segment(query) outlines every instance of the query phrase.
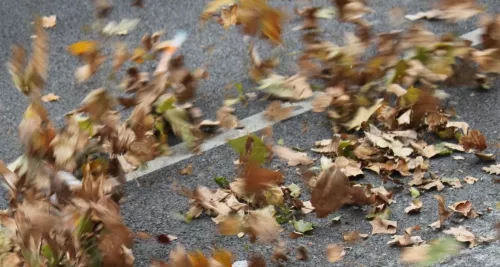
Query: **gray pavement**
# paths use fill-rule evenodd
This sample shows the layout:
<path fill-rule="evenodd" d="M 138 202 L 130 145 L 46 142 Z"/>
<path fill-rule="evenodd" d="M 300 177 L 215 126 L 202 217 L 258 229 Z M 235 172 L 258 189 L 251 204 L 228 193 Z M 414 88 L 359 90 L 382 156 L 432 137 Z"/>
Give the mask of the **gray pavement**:
<path fill-rule="evenodd" d="M 235 177 L 235 169 L 232 162 L 238 156 L 227 146 L 222 146 L 147 175 L 126 185 L 127 196 L 123 208 L 123 215 L 128 226 L 135 231 L 144 231 L 154 235 L 166 233 L 180 237 L 170 244 L 160 244 L 153 240 L 137 240 L 133 250 L 137 266 L 147 266 L 151 259 L 166 259 L 170 250 L 179 242 L 191 250 L 198 249 L 208 252 L 215 245 L 232 250 L 237 260 L 243 260 L 256 251 L 270 258 L 270 247 L 250 244 L 247 238 L 217 236 L 215 224 L 206 216 L 187 224 L 177 219 L 176 213 L 186 211 L 188 199 L 174 193 L 170 188 L 172 179 L 192 188 L 199 184 L 215 189 L 214 176 Z M 209 24 L 201 31 L 197 28 L 199 15 L 207 1 L 199 0 L 168 1 L 162 0 L 145 0 L 145 9 L 130 8 L 129 1 L 115 1 L 116 7 L 111 16 L 115 21 L 124 18 L 141 18 L 139 26 L 127 36 L 121 38 L 134 48 L 144 33 L 165 30 L 169 38 L 179 29 L 187 30 L 190 35 L 182 49 L 188 66 L 197 67 L 205 64 L 208 55 L 201 46 L 215 45 L 207 80 L 200 84 L 196 103 L 208 117 L 215 118 L 215 112 L 222 103 L 226 84 L 240 81 L 249 92 L 253 86 L 246 74 L 248 61 L 245 44 L 237 30 L 224 31 L 219 25 Z M 50 37 L 50 62 L 49 79 L 46 91 L 62 96 L 60 100 L 46 105 L 57 124 L 62 126 L 62 115 L 78 105 L 90 90 L 100 87 L 106 75 L 97 75 L 85 84 L 77 84 L 72 75 L 79 61 L 65 52 L 67 45 L 82 40 L 95 38 L 81 29 L 92 21 L 92 8 L 89 1 L 39 1 L 4 1 L 0 14 L 2 25 L 0 32 L 0 62 L 6 62 L 10 54 L 9 46 L 18 42 L 29 48 L 31 14 L 57 15 L 57 26 L 48 30 Z M 354 230 L 369 234 L 371 227 L 365 219 L 363 209 L 344 208 L 338 214 L 342 215 L 340 224 L 331 225 L 328 219 L 316 219 L 314 215 L 308 215 L 304 218 L 316 224 L 311 236 L 288 241 L 288 247 L 292 249 L 287 266 L 343 266 L 347 264 L 357 266 L 399 266 L 399 248 L 392 248 L 385 244 L 390 236 L 372 236 L 348 250 L 344 260 L 336 264 L 327 264 L 324 251 L 328 243 L 342 243 L 342 233 Z M 499 199 L 499 185 L 492 182 L 491 176 L 481 171 L 482 165 L 472 156 L 466 155 L 466 159 L 462 161 L 445 158 L 431 161 L 431 169 L 446 177 L 463 177 L 471 175 L 481 179 L 478 183 L 458 189 L 446 188 L 443 193 L 448 203 L 469 199 L 478 211 L 494 206 Z M 498 103 L 500 103 L 500 83 L 496 83 L 489 92 L 481 92 L 468 88 L 447 88 L 461 119 L 483 132 L 492 145 L 498 142 L 500 120 Z M 0 158 L 7 162 L 15 159 L 21 151 L 17 141 L 17 126 L 26 107 L 24 96 L 15 89 L 6 70 L 0 72 L 0 124 L 3 131 L 0 140 Z M 311 147 L 316 140 L 329 137 L 331 133 L 326 115 L 309 112 L 273 126 L 275 139 L 283 138 L 285 146 Z M 408 194 L 398 194 L 391 208 L 394 220 L 398 221 L 398 234 L 406 227 L 420 224 L 423 230 L 419 233 L 425 241 L 443 235 L 425 226 L 437 219 L 437 207 L 432 191 L 423 195 L 424 207 L 420 215 L 408 216 L 402 212 L 410 201 Z M 406 14 L 428 9 L 432 1 L 396 0 L 371 0 L 371 5 L 377 12 L 368 17 L 378 32 L 408 27 L 408 21 L 396 28 L 390 24 L 387 12 L 392 8 L 406 6 Z M 498 243 L 464 250 L 442 266 L 498 266 L 496 259 L 500 258 L 500 247 Z M 467 220 L 461 224 L 471 227 L 476 236 L 492 234 L 494 221 L 498 221 L 500 212 L 495 210 L 477 219 Z M 454 24 L 439 22 L 425 22 L 430 30 L 438 33 L 451 32 L 461 35 L 477 28 L 476 20 Z M 299 33 L 290 30 L 301 22 L 292 20 L 284 30 L 286 54 L 300 49 Z M 343 33 L 348 27 L 333 20 L 325 22 L 325 35 L 333 41 L 341 42 Z M 262 111 L 267 105 L 266 101 L 255 101 L 246 107 L 238 106 L 236 114 L 240 119 Z M 278 159 L 267 167 L 282 169 L 286 175 L 286 184 L 293 182 L 302 184 L 294 169 L 286 168 Z M 304 244 L 310 251 L 310 262 L 295 261 L 295 248 Z M 291 75 L 295 69 L 293 56 L 284 56 L 279 72 Z M 291 12 L 295 1 L 275 0 L 272 4 Z M 500 6 L 493 1 L 483 1 L 491 14 L 500 11 Z M 178 175 L 179 170 L 191 162 L 194 174 L 187 176 Z M 377 177 L 368 175 L 362 181 L 376 185 L 382 183 Z M 306 134 L 299 134 L 305 120 L 310 128 Z M 291 226 L 287 225 L 282 235 L 286 240 Z M 331 1 L 312 1 L 320 5 L 329 5 Z M 152 66 L 146 64 L 142 68 L 146 70 Z M 309 199 L 307 193 L 301 199 Z M 319 157 L 308 152 L 310 156 Z"/>

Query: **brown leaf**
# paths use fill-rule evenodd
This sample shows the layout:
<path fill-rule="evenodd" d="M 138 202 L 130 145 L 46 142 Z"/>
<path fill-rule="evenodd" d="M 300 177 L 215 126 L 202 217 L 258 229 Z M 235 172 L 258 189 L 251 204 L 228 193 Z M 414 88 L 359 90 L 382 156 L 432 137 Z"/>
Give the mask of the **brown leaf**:
<path fill-rule="evenodd" d="M 404 233 L 404 235 L 395 235 L 391 238 L 394 238 L 388 242 L 387 243 L 387 244 L 392 245 L 397 245 L 401 247 L 403 247 L 413 245 L 418 245 L 425 242 L 426 241 L 422 240 L 420 236 L 413 236 L 411 235 L 413 231 L 413 230 L 417 229 L 420 230 L 420 229 L 420 226 L 412 227 L 406 229 Z"/>
<path fill-rule="evenodd" d="M 410 205 L 411 206 L 406 207 L 404 211 L 408 214 L 409 213 L 419 212 L 423 205 L 421 200 L 419 199 L 414 199 Z"/>
<path fill-rule="evenodd" d="M 312 102 L 312 111 L 315 112 L 324 112 L 330 105 L 333 99 L 333 96 L 329 94 L 319 94 L 315 96 Z"/>
<path fill-rule="evenodd" d="M 469 201 L 459 201 L 449 206 L 450 209 L 461 214 L 466 217 L 471 218 L 476 218 L 480 215 L 472 208 L 472 203 Z"/>
<path fill-rule="evenodd" d="M 220 22 L 226 30 L 228 29 L 232 26 L 237 24 L 238 22 L 237 15 L 238 9 L 238 5 L 234 4 L 227 7 L 222 7 L 221 11 Z"/>
<path fill-rule="evenodd" d="M 281 34 L 284 17 L 282 13 L 278 10 L 269 6 L 266 0 L 248 0 L 238 4 L 237 20 L 241 23 L 244 34 L 255 36 L 259 34 L 263 37 L 269 39 L 274 44 L 282 44 Z"/>
<path fill-rule="evenodd" d="M 486 139 L 487 138 L 483 135 L 477 130 L 470 130 L 468 134 L 460 138 L 460 145 L 467 151 L 471 151 L 469 150 L 473 149 L 477 151 L 482 151 L 487 148 Z"/>
<path fill-rule="evenodd" d="M 42 26 L 45 28 L 51 28 L 56 26 L 56 16 L 54 15 L 50 15 L 52 16 L 43 16 L 42 19 Z"/>
<path fill-rule="evenodd" d="M 318 217 L 326 217 L 330 213 L 339 209 L 346 203 L 350 196 L 350 187 L 348 177 L 336 166 L 334 165 L 323 171 L 319 176 L 316 184 L 312 191 L 311 203 L 315 207 L 315 211 Z"/>
<path fill-rule="evenodd" d="M 252 194 L 256 193 L 260 193 L 274 185 L 280 184 L 283 180 L 283 174 L 278 171 L 274 171 L 264 168 L 259 167 L 257 164 L 250 162 L 245 165 L 243 172 L 244 184 L 244 188 L 245 192 Z"/>
<path fill-rule="evenodd" d="M 309 259 L 308 255 L 308 251 L 306 247 L 302 246 L 299 246 L 297 249 L 297 254 L 296 258 L 299 260 L 304 261 L 308 261 Z"/>
<path fill-rule="evenodd" d="M 301 164 L 304 165 L 309 165 L 313 163 L 313 160 L 310 159 L 305 152 L 298 152 L 291 149 L 283 146 L 275 145 L 272 150 L 274 154 L 288 162 L 288 166 L 296 166 Z"/>
<path fill-rule="evenodd" d="M 42 96 L 41 100 L 44 102 L 51 102 L 59 100 L 60 97 L 56 95 L 53 93 L 49 93 L 49 94 Z"/>
<path fill-rule="evenodd" d="M 441 228 L 444 223 L 452 214 L 452 212 L 448 211 L 445 205 L 445 201 L 443 197 L 439 195 L 434 195 L 434 197 L 438 202 L 438 206 L 439 220 L 430 225 L 432 226 L 430 227 L 437 228 Z"/>
<path fill-rule="evenodd" d="M 366 234 L 360 234 L 360 233 L 356 231 L 352 231 L 350 232 L 344 233 L 343 236 L 344 241 L 350 243 L 354 243 L 361 240 L 361 239 L 366 238 L 369 236 Z"/>
<path fill-rule="evenodd" d="M 220 126 L 225 128 L 228 129 L 232 129 L 237 127 L 239 123 L 239 122 L 236 116 L 232 114 L 234 111 L 234 109 L 230 107 L 224 106 L 222 106 L 217 112 L 217 121 L 221 122 L 220 123 Z"/>
<path fill-rule="evenodd" d="M 181 174 L 184 175 L 191 175 L 193 171 L 193 169 L 192 164 L 189 164 L 178 172 Z"/>
<path fill-rule="evenodd" d="M 472 248 L 476 246 L 477 242 L 476 238 L 473 233 L 469 231 L 462 226 L 458 226 L 460 227 L 454 228 L 453 227 L 448 230 L 443 231 L 443 233 L 448 234 L 455 236 L 456 240 L 460 242 L 469 242 L 469 247 Z"/>
<path fill-rule="evenodd" d="M 370 223 L 372 226 L 372 235 L 377 234 L 395 234 L 397 230 L 397 223 L 396 221 L 384 220 L 379 217 L 375 217 Z"/>
<path fill-rule="evenodd" d="M 137 238 L 144 240 L 148 240 L 149 239 L 153 237 L 149 234 L 145 232 L 136 232 L 135 234 Z"/>
<path fill-rule="evenodd" d="M 268 120 L 273 121 L 279 121 L 289 118 L 294 108 L 293 106 L 287 107 L 282 107 L 282 106 L 280 101 L 273 101 L 266 109 L 264 115 Z"/>
<path fill-rule="evenodd" d="M 281 227 L 273 216 L 274 212 L 274 209 L 271 205 L 263 209 L 250 211 L 249 212 L 246 221 L 246 231 L 250 236 L 251 242 L 259 241 L 259 242 L 267 244 L 273 242 L 277 240 L 281 231 Z"/>
<path fill-rule="evenodd" d="M 328 261 L 332 263 L 335 262 L 342 260 L 346 253 L 343 246 L 342 245 L 334 244 L 329 244 L 326 249 L 326 252 Z"/>
<path fill-rule="evenodd" d="M 467 183 L 472 185 L 473 184 L 478 181 L 478 179 L 474 177 L 470 176 L 466 176 L 466 177 L 462 179 Z"/>

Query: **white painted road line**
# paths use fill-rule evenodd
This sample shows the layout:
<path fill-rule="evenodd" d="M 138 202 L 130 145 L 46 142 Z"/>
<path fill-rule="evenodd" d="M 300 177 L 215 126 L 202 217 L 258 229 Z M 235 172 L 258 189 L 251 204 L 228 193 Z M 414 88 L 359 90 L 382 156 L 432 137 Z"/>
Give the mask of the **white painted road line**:
<path fill-rule="evenodd" d="M 202 153 L 225 144 L 228 140 L 237 138 L 263 129 L 268 126 L 278 123 L 269 121 L 264 118 L 264 112 L 259 113 L 248 117 L 240 121 L 245 128 L 240 130 L 236 129 L 233 129 L 205 141 L 201 146 L 201 153 Z M 184 143 L 182 143 L 171 147 L 172 155 L 170 156 L 159 157 L 147 163 L 147 168 L 145 169 L 137 170 L 126 175 L 127 181 L 130 181 L 138 178 L 144 175 L 151 173 L 189 158 L 196 155 L 189 151 Z M 309 111 L 312 109 L 311 100 L 285 105 L 286 106 L 290 106 L 292 105 L 297 107 L 288 119 L 299 115 Z M 460 36 L 463 39 L 471 41 L 473 46 L 480 44 L 482 40 L 481 36 L 484 30 L 480 28 Z"/>
<path fill-rule="evenodd" d="M 483 34 L 484 30 L 485 29 L 479 28 L 475 30 L 460 36 L 463 40 L 464 39 L 468 40 L 472 42 L 472 46 L 474 46 L 478 45 L 482 43 L 482 39 L 481 35 Z"/>
<path fill-rule="evenodd" d="M 200 150 L 202 153 L 225 144 L 229 140 L 241 137 L 246 135 L 263 129 L 279 122 L 280 121 L 268 121 L 264 116 L 264 112 L 260 112 L 260 113 L 253 115 L 242 120 L 239 123 L 245 127 L 244 129 L 232 129 L 216 136 L 203 142 Z M 136 179 L 142 176 L 189 158 L 195 155 L 189 151 L 184 143 L 181 143 L 170 148 L 173 152 L 171 156 L 159 157 L 147 163 L 147 168 L 128 173 L 126 177 L 128 182 L 129 181 Z M 304 113 L 312 109 L 312 104 L 311 106 L 312 99 L 306 101 L 298 102 L 291 104 L 288 103 L 283 105 L 285 107 L 294 106 L 295 108 L 288 119 Z"/>

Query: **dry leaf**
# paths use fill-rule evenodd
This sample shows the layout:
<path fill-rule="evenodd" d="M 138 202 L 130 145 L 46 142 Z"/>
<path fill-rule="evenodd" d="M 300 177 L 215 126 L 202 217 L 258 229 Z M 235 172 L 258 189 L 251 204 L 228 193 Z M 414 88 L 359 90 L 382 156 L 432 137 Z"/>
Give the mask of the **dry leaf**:
<path fill-rule="evenodd" d="M 301 164 L 304 165 L 309 165 L 313 163 L 313 160 L 310 159 L 305 152 L 298 152 L 291 149 L 283 146 L 275 145 L 272 150 L 274 154 L 275 154 L 279 157 L 285 160 L 287 160 L 288 164 L 288 166 L 296 166 Z"/>
<path fill-rule="evenodd" d="M 294 108 L 293 106 L 287 107 L 282 107 L 282 106 L 280 101 L 273 101 L 266 109 L 264 115 L 268 120 L 273 121 L 280 121 L 286 119 L 291 115 Z"/>
<path fill-rule="evenodd" d="M 372 226 L 372 235 L 377 234 L 395 234 L 397 230 L 397 222 L 395 221 L 386 220 L 382 219 L 379 217 L 375 217 L 370 223 Z"/>
<path fill-rule="evenodd" d="M 412 236 L 412 232 L 415 230 L 420 230 L 420 226 L 414 226 L 416 227 L 411 227 L 406 229 L 404 233 L 404 235 L 395 235 L 391 238 L 394 238 L 388 242 L 387 243 L 387 244 L 392 245 L 397 245 L 401 247 L 403 247 L 413 245 L 418 245 L 425 242 L 426 241 L 422 240 L 420 236 Z"/>
<path fill-rule="evenodd" d="M 51 28 L 56 26 L 56 16 L 54 15 L 50 15 L 52 16 L 43 16 L 42 19 L 42 26 L 45 28 Z"/>
<path fill-rule="evenodd" d="M 145 232 L 136 232 L 135 234 L 137 238 L 144 240 L 148 240 L 149 239 L 153 237 L 149 234 Z"/>
<path fill-rule="evenodd" d="M 460 138 L 460 145 L 467 151 L 469 151 L 473 149 L 476 151 L 482 151 L 487 148 L 486 139 L 487 138 L 483 135 L 477 130 L 470 130 L 468 134 Z"/>
<path fill-rule="evenodd" d="M 474 177 L 470 176 L 465 176 L 467 177 L 463 178 L 464 181 L 469 184 L 473 184 L 478 181 L 478 179 Z"/>
<path fill-rule="evenodd" d="M 342 260 L 346 253 L 342 245 L 334 244 L 329 244 L 326 249 L 326 252 L 328 261 L 332 263 L 335 262 Z"/>
<path fill-rule="evenodd" d="M 67 48 L 70 54 L 74 56 L 82 56 L 82 55 L 90 53 L 96 50 L 98 45 L 96 41 L 81 41 L 74 43 L 69 46 Z"/>
<path fill-rule="evenodd" d="M 469 248 L 473 248 L 477 245 L 477 241 L 473 233 L 469 231 L 462 226 L 458 226 L 460 227 L 454 228 L 453 227 L 448 230 L 443 231 L 443 233 L 455 236 L 456 240 L 460 242 L 469 242 Z"/>
<path fill-rule="evenodd" d="M 59 100 L 60 97 L 54 94 L 54 93 L 50 93 L 48 94 L 41 97 L 43 98 L 41 98 L 43 102 L 51 102 Z"/>
<path fill-rule="evenodd" d="M 406 207 L 404 211 L 408 214 L 409 213 L 419 212 L 423 205 L 421 200 L 419 199 L 414 199 L 410 205 L 411 206 Z"/>
<path fill-rule="evenodd" d="M 183 168 L 178 172 L 182 175 L 191 175 L 193 171 L 193 169 L 192 164 L 189 164 L 185 167 Z"/>
<path fill-rule="evenodd" d="M 361 126 L 361 124 L 369 120 L 372 115 L 381 107 L 383 103 L 383 99 L 378 99 L 370 108 L 360 107 L 357 111 L 352 120 L 344 125 L 345 126 L 350 130 L 353 129 L 358 131 Z"/>
<path fill-rule="evenodd" d="M 466 217 L 471 218 L 476 218 L 480 215 L 472 208 L 472 203 L 469 201 L 459 201 L 448 207 L 455 212 L 459 213 Z"/>
<path fill-rule="evenodd" d="M 443 197 L 439 195 L 434 195 L 434 197 L 438 202 L 438 206 L 439 220 L 431 224 L 430 226 L 435 229 L 437 228 L 437 229 L 441 228 L 444 223 L 452 214 L 452 213 L 448 211 L 445 205 L 445 201 Z"/>
<path fill-rule="evenodd" d="M 482 169 L 487 172 L 487 173 L 492 174 L 500 175 L 500 164 L 496 164 L 498 165 L 491 165 L 487 167 L 483 167 Z"/>
<path fill-rule="evenodd" d="M 401 125 L 410 124 L 411 120 L 411 109 L 409 109 L 409 110 L 402 114 L 397 120 L 399 125 Z"/>
<path fill-rule="evenodd" d="M 237 24 L 238 22 L 237 18 L 238 6 L 234 4 L 227 7 L 222 7 L 221 11 L 220 22 L 226 30 L 230 28 L 232 26 Z"/>

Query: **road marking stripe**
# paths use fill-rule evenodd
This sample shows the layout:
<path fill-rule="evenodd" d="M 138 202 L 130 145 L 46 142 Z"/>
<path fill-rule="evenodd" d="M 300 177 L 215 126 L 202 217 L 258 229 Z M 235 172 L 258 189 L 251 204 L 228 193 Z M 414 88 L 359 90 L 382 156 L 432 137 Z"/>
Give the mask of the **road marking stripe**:
<path fill-rule="evenodd" d="M 228 140 L 237 138 L 263 129 L 268 126 L 276 124 L 278 122 L 271 122 L 264 118 L 264 111 L 246 118 L 240 121 L 245 128 L 243 129 L 233 129 L 209 139 L 202 143 L 200 152 L 202 153 L 225 144 Z M 134 171 L 126 175 L 127 181 L 131 181 L 147 174 L 151 173 L 189 158 L 195 155 L 189 151 L 184 143 L 181 143 L 172 147 L 171 148 L 172 155 L 169 156 L 159 157 L 147 163 L 147 168 Z M 311 100 L 312 99 L 292 104 L 284 104 L 284 106 L 296 106 L 296 108 L 288 119 L 295 117 L 311 110 L 312 109 Z M 471 41 L 473 46 L 480 44 L 482 40 L 481 36 L 484 30 L 480 28 L 460 36 L 462 38 Z"/>
<path fill-rule="evenodd" d="M 248 117 L 240 121 L 241 125 L 245 126 L 245 129 L 233 129 L 206 140 L 202 143 L 200 151 L 205 152 L 225 144 L 229 140 L 241 137 L 254 132 L 264 129 L 265 127 L 273 125 L 280 121 L 268 121 L 264 116 L 264 112 L 261 112 Z M 189 158 L 195 155 L 189 151 L 187 147 L 183 142 L 170 148 L 173 154 L 170 156 L 159 157 L 151 161 L 147 162 L 147 168 L 145 169 L 135 171 L 127 174 L 127 181 L 133 180 L 150 173 Z M 312 109 L 311 100 L 297 102 L 292 104 L 288 103 L 283 104 L 282 106 L 287 107 L 294 106 L 295 108 L 292 113 L 287 119 L 297 116 L 311 110 Z"/>

